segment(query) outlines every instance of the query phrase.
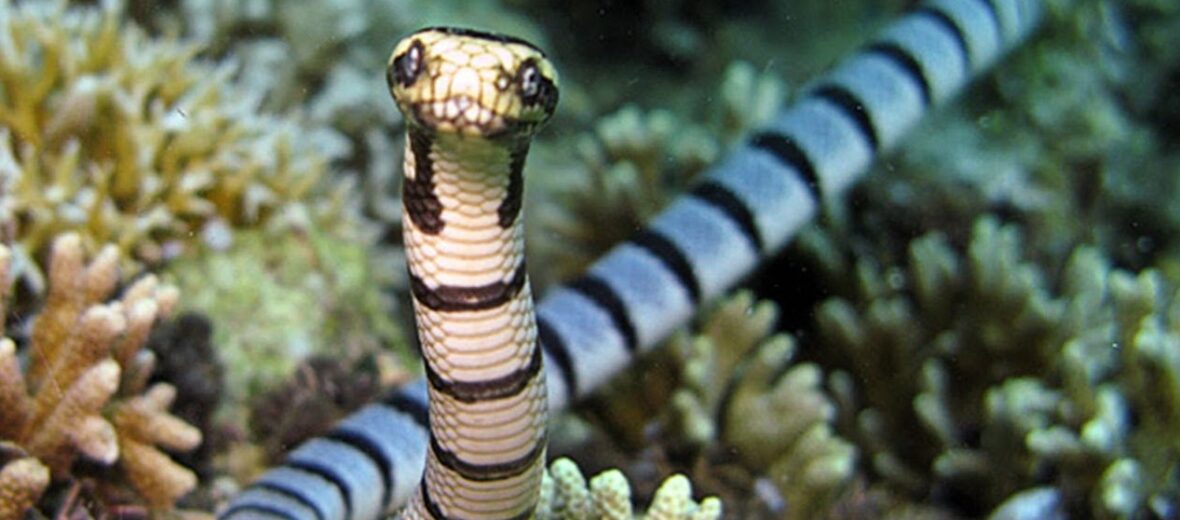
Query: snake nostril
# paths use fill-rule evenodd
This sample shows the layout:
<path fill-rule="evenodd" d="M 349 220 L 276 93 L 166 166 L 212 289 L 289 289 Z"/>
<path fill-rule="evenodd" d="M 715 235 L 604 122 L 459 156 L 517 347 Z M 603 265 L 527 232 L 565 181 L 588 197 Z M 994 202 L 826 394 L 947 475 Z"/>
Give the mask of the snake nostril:
<path fill-rule="evenodd" d="M 416 39 L 410 46 L 408 50 L 394 59 L 390 67 L 387 71 L 387 81 L 392 89 L 395 85 L 408 86 L 412 84 L 422 72 L 424 63 L 423 56 L 424 51 L 423 44 Z"/>

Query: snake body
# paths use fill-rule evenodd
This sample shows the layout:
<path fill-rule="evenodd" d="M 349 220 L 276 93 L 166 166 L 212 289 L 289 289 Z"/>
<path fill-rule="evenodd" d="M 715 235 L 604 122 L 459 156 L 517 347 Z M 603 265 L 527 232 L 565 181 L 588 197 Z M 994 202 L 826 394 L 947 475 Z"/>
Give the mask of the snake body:
<path fill-rule="evenodd" d="M 533 133 L 552 115 L 558 96 L 555 71 L 538 48 L 520 40 L 487 33 L 449 28 L 429 28 L 410 35 L 394 47 L 387 77 L 393 95 L 407 122 L 403 191 L 403 228 L 416 321 L 426 367 L 431 437 L 423 482 L 407 510 L 405 518 L 526 518 L 535 510 L 544 466 L 547 402 L 542 359 L 525 263 L 522 218 L 522 169 Z"/>
<path fill-rule="evenodd" d="M 687 321 L 701 304 L 724 293 L 789 241 L 814 215 L 820 199 L 839 196 L 866 171 L 875 156 L 894 147 L 930 108 L 948 99 L 1031 32 L 1041 18 L 1042 0 L 928 0 L 888 26 L 874 39 L 842 62 L 793 104 L 708 171 L 700 184 L 670 205 L 630 240 L 616 246 L 579 278 L 552 288 L 537 307 L 536 330 L 544 355 L 550 409 L 558 409 L 591 392 Z M 436 458 L 443 434 L 430 441 L 428 430 L 444 427 L 427 414 L 427 395 L 446 382 L 500 376 L 532 365 L 533 343 L 525 340 L 493 366 L 506 367 L 497 371 L 440 365 L 424 380 L 404 386 L 342 421 L 329 434 L 308 441 L 237 496 L 222 513 L 222 518 L 371 519 L 405 504 L 413 495 L 429 455 Z M 425 168 L 415 161 L 407 169 L 414 178 L 406 187 L 427 185 L 416 172 L 441 172 L 440 163 L 454 163 L 456 171 L 473 171 L 461 165 L 482 154 L 501 166 L 510 146 L 496 145 L 460 153 L 444 151 L 465 138 L 453 136 L 415 144 L 412 130 L 407 157 L 430 157 L 435 167 Z M 414 285 L 437 288 L 442 281 L 464 286 L 488 284 L 491 276 L 512 286 L 519 255 L 499 253 L 482 274 L 443 279 L 430 270 L 453 272 L 448 262 L 422 268 Z M 486 235 L 503 237 L 508 227 L 489 224 L 517 204 L 501 204 L 515 188 L 495 183 L 481 207 Z M 444 231 L 459 214 L 446 208 L 447 198 L 418 197 L 424 214 L 411 213 L 405 226 L 442 224 Z M 544 435 L 537 428 L 513 436 L 511 461 Z M 431 460 L 425 487 L 434 497 L 429 474 L 448 475 L 440 460 Z M 482 40 L 488 49 L 505 45 L 530 55 L 516 40 Z M 449 174 L 432 178 L 429 186 L 456 194 L 469 192 L 442 183 Z M 431 320 L 442 312 L 418 320 L 443 331 L 449 326 Z M 493 243 L 518 252 L 518 242 L 502 238 Z M 407 241 L 431 237 L 428 232 L 408 231 Z M 426 253 L 429 241 L 411 247 L 411 256 Z M 492 407 L 474 404 L 470 412 L 480 414 Z M 507 494 L 520 497 L 534 493 L 528 488 Z M 514 301 L 527 301 L 527 283 Z M 418 302 L 431 292 L 414 288 Z M 527 338 L 533 329 L 526 324 L 518 329 Z M 470 413 L 455 408 L 449 417 Z M 536 392 L 536 379 L 527 386 Z M 505 507 L 505 515 L 519 510 Z"/>

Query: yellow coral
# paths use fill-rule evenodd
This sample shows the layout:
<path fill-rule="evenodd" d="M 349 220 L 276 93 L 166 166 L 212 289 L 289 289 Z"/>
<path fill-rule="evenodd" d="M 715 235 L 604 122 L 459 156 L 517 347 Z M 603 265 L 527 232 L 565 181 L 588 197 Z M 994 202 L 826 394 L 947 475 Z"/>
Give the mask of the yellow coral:
<path fill-rule="evenodd" d="M 181 451 L 191 450 L 201 442 L 200 431 L 166 412 L 176 393 L 168 384 L 158 384 L 143 392 L 154 359 L 142 349 L 149 330 L 159 316 L 168 314 L 178 298 L 174 288 L 160 285 L 153 276 L 145 276 L 125 290 L 121 299 L 103 303 L 118 281 L 118 254 L 112 245 L 104 248 L 87 264 L 80 236 L 68 233 L 54 241 L 49 273 L 50 283 L 43 311 L 33 321 L 27 351 L 29 366 L 23 374 L 17 362 L 15 344 L 8 338 L 0 339 L 0 438 L 14 443 L 58 479 L 70 476 L 73 463 L 79 455 L 104 465 L 117 463 L 128 480 L 152 508 L 166 508 L 196 485 L 195 474 L 173 462 L 155 446 Z M 0 245 L 0 276 L 9 273 L 12 257 L 6 247 Z M 5 476 L 0 478 L 0 493 L 16 493 L 5 486 L 20 481 L 6 475 L 14 461 L 4 468 Z M 21 471 L 26 483 L 36 469 L 27 463 L 11 471 Z M 4 282 L 1 301 L 9 285 Z"/>
<path fill-rule="evenodd" d="M 102 8 L 66 8 L 63 2 L 6 2 L 0 21 L 0 170 L 0 220 L 6 223 L 3 232 L 35 290 L 42 275 L 32 261 L 58 232 L 77 230 L 88 248 L 110 241 L 127 254 L 121 258 L 152 262 L 164 259 L 212 222 L 241 226 L 257 224 L 305 197 L 320 178 L 327 163 L 297 119 L 258 113 L 261 93 L 248 92 L 231 80 L 236 71 L 232 63 L 216 66 L 193 59 L 200 48 L 194 44 L 152 39 L 132 24 L 121 22 L 119 2 L 102 2 Z"/>
<path fill-rule="evenodd" d="M 715 520 L 721 518 L 723 511 L 721 501 L 715 497 L 707 497 L 698 502 L 692 498 L 692 487 L 688 478 L 680 474 L 670 476 L 659 487 L 645 516 L 632 514 L 630 486 L 625 476 L 617 469 L 610 469 L 592 478 L 589 487 L 576 463 L 566 458 L 559 458 L 551 463 L 544 476 L 542 495 L 535 517 L 539 520 L 585 520 L 589 519 L 630 520 L 641 518 L 652 520 Z"/>
<path fill-rule="evenodd" d="M 8 463 L 0 468 L 0 519 L 20 518 L 25 510 L 31 507 L 49 483 L 49 472 L 47 468 L 34 458 L 24 457 Z"/>
<path fill-rule="evenodd" d="M 796 340 L 789 334 L 775 332 L 780 310 L 772 301 L 757 300 L 752 292 L 742 290 L 723 300 L 701 318 L 694 332 L 674 335 L 666 352 L 654 354 L 625 379 L 613 382 L 608 394 L 590 407 L 599 421 L 616 438 L 643 447 L 655 430 L 674 462 L 698 478 L 739 468 L 752 481 L 759 480 L 761 504 L 749 503 L 753 507 L 767 507 L 770 513 L 789 519 L 812 518 L 826 510 L 851 481 L 856 468 L 857 448 L 836 433 L 836 403 L 824 388 L 826 376 L 815 363 L 796 361 Z M 723 493 L 733 509 L 743 513 L 745 504 Z M 679 495 L 675 485 L 671 485 L 668 501 Z M 750 490 L 733 488 L 746 497 Z M 716 481 L 709 481 L 710 489 L 718 489 Z"/>

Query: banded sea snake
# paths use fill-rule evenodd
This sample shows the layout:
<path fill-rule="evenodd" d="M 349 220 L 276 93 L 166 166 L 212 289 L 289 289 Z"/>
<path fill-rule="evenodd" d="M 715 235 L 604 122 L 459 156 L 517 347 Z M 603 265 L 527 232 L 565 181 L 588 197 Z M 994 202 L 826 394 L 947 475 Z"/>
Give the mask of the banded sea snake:
<path fill-rule="evenodd" d="M 890 24 L 872 41 L 846 59 L 773 120 L 708 171 L 698 185 L 659 214 L 637 235 L 612 249 L 581 277 L 552 289 L 537 305 L 536 331 L 544 356 L 549 410 L 556 411 L 593 390 L 626 367 L 630 361 L 684 324 L 701 304 L 724 293 L 785 243 L 815 215 L 820 198 L 839 196 L 864 173 L 876 155 L 895 146 L 930 108 L 952 97 L 975 75 L 987 69 L 1006 51 L 1025 39 L 1042 17 L 1042 0 L 929 0 Z M 424 472 L 428 452 L 439 452 L 430 444 L 426 379 L 396 390 L 343 420 L 325 436 L 307 441 L 230 501 L 220 518 L 371 519 L 401 507 L 411 498 Z"/>

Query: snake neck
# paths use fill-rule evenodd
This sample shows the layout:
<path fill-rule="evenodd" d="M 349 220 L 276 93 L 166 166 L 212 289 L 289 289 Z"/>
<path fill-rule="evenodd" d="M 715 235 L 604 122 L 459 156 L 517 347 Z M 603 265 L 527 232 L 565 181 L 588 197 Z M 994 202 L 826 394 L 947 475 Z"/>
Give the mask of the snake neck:
<path fill-rule="evenodd" d="M 450 135 L 433 135 L 413 128 L 407 135 L 403 189 L 404 233 L 417 326 L 428 380 L 431 439 L 424 479 L 406 516 L 412 518 L 523 518 L 533 513 L 538 496 L 545 452 L 546 392 L 532 300 L 525 269 L 521 215 L 522 172 L 528 142 L 516 143 Z"/>

